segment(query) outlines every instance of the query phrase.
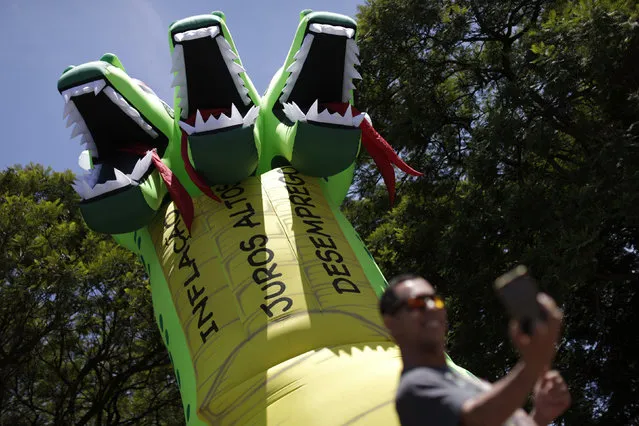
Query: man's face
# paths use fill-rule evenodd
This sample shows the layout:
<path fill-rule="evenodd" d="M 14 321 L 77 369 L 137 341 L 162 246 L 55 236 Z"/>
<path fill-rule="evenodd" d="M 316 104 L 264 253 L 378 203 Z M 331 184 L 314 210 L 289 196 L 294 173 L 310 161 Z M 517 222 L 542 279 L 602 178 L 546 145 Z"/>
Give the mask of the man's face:
<path fill-rule="evenodd" d="M 406 347 L 413 347 L 430 352 L 444 350 L 447 330 L 447 318 L 445 309 L 427 297 L 423 299 L 426 303 L 424 307 L 413 307 L 408 301 L 436 295 L 433 286 L 421 277 L 404 281 L 395 287 L 395 293 L 402 304 L 400 309 L 391 316 L 384 316 L 385 323 L 399 344 Z"/>

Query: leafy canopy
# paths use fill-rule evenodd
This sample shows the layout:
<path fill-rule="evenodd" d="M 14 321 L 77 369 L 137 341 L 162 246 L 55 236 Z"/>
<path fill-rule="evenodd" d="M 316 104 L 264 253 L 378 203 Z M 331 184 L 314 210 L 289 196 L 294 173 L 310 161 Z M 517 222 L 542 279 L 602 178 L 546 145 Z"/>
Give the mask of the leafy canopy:
<path fill-rule="evenodd" d="M 468 1 L 374 0 L 361 7 L 359 17 L 362 76 L 358 106 L 371 114 L 374 124 L 412 166 L 426 173 L 422 179 L 405 178 L 398 188 L 399 200 L 392 211 L 369 159 L 363 159 L 348 212 L 387 276 L 402 272 L 418 272 L 430 279 L 449 300 L 450 350 L 455 360 L 477 374 L 493 380 L 503 375 L 517 357 L 506 338 L 506 317 L 493 292 L 492 281 L 517 263 L 528 264 L 541 286 L 561 303 L 566 315 L 565 333 L 557 361 L 573 392 L 574 406 L 564 417 L 565 424 L 632 424 L 639 421 L 638 339 L 632 337 L 639 324 L 637 304 L 639 217 L 639 80 L 635 64 L 639 62 L 639 6 L 633 1 Z"/>
<path fill-rule="evenodd" d="M 70 185 L 74 177 L 71 172 L 57 173 L 34 164 L 24 168 L 16 167 L 0 172 L 0 331 L 0 425 L 57 424 L 98 424 L 102 425 L 147 424 L 183 424 L 180 401 L 168 358 L 153 318 L 150 296 L 144 271 L 132 254 L 119 247 L 109 238 L 90 232 L 80 216 L 77 197 Z"/>

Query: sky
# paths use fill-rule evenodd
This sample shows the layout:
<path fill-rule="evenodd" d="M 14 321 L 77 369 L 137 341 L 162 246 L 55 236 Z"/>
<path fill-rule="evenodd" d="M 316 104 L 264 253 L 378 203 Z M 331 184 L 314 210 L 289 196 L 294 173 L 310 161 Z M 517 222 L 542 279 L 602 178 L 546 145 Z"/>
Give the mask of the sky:
<path fill-rule="evenodd" d="M 58 171 L 69 169 L 78 174 L 82 173 L 77 161 L 81 151 L 80 138 L 69 139 L 73 128 L 67 128 L 63 115 L 64 100 L 57 91 L 57 80 L 67 66 L 98 60 L 106 52 L 114 53 L 119 57 L 129 75 L 145 82 L 169 105 L 173 105 L 171 63 L 168 42 L 168 26 L 177 20 L 218 10 L 222 10 L 243 64 L 258 92 L 263 93 L 277 69 L 282 66 L 298 25 L 300 12 L 305 9 L 340 13 L 355 18 L 358 4 L 363 4 L 365 0 L 242 0 L 211 1 L 125 0 L 91 1 L 81 0 L 0 0 L 0 37 L 4 42 L 0 54 L 0 87 L 4 95 L 0 108 L 0 123 L 3 135 L 0 139 L 0 171 L 17 164 L 39 163 Z"/>

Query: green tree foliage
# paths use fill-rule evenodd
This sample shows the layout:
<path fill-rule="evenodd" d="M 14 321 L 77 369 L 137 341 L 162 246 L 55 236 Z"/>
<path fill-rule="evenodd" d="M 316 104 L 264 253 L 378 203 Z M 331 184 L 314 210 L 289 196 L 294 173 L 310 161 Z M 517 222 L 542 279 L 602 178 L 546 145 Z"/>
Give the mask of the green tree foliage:
<path fill-rule="evenodd" d="M 388 200 L 371 163 L 364 161 L 358 172 L 355 197 L 346 208 L 387 276 L 410 271 L 426 275 L 448 298 L 451 321 L 450 350 L 456 361 L 489 380 L 501 376 L 516 358 L 506 336 L 506 317 L 491 288 L 494 278 L 519 262 L 529 265 L 541 286 L 561 303 L 566 315 L 565 333 L 557 361 L 571 388 L 575 402 L 563 421 L 572 425 L 621 425 L 639 423 L 639 340 L 635 337 L 639 324 L 638 282 L 639 216 L 639 79 L 639 7 L 635 1 L 599 0 L 564 1 L 374 0 L 361 7 L 359 16 L 363 79 L 357 105 L 371 114 L 374 124 L 405 157 L 408 163 L 426 173 L 423 178 L 401 180 L 397 205 L 388 210 Z"/>
<path fill-rule="evenodd" d="M 86 228 L 77 208 L 78 199 L 70 186 L 74 177 L 70 172 L 57 173 L 32 165 L 25 168 L 10 168 L 0 173 L 0 425 L 10 426 L 59 424 L 66 425 L 183 424 L 180 401 L 167 353 L 163 346 L 153 317 L 150 297 L 144 272 L 130 253 L 119 247 L 108 237 L 97 235 Z"/>

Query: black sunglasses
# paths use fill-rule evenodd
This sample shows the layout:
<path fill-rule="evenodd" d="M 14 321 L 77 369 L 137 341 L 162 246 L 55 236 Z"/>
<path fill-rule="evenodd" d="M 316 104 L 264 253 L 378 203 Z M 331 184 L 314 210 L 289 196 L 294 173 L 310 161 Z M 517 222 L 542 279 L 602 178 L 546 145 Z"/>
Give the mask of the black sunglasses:
<path fill-rule="evenodd" d="M 439 309 L 443 309 L 445 305 L 443 299 L 439 296 L 435 294 L 431 294 L 427 295 L 423 295 L 406 299 L 407 300 L 399 300 L 394 304 L 393 308 L 389 314 L 395 314 L 404 307 L 408 308 L 410 310 L 414 310 L 419 309 L 423 310 L 429 307 Z"/>

